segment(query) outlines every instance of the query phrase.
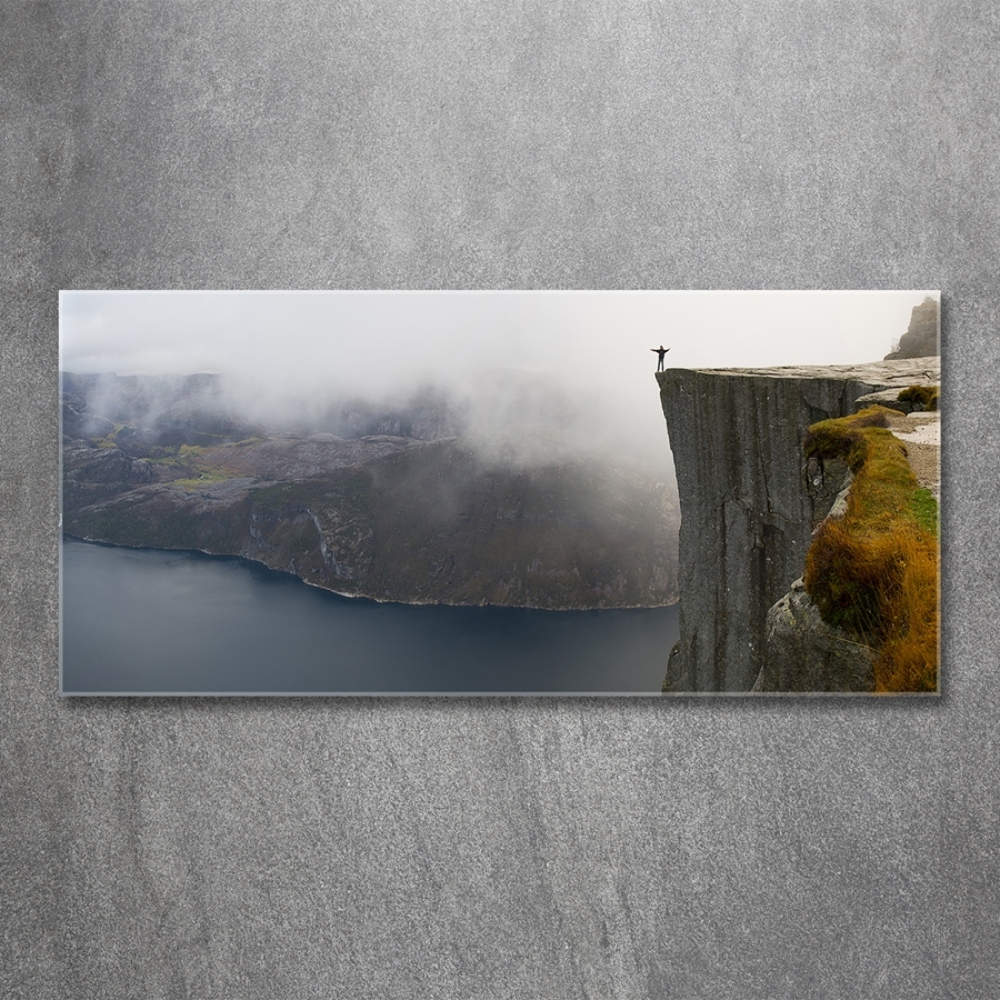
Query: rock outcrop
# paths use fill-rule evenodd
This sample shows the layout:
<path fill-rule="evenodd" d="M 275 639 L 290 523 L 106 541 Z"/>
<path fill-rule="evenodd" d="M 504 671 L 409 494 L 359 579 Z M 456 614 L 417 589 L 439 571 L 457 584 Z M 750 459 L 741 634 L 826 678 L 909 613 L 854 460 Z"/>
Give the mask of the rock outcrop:
<path fill-rule="evenodd" d="M 897 360 L 940 355 L 940 315 L 938 302 L 928 295 L 920 305 L 913 307 L 907 332 L 901 336 L 898 348 L 886 356 L 885 360 Z"/>
<path fill-rule="evenodd" d="M 765 627 L 765 656 L 761 670 L 752 688 L 753 692 L 869 692 L 874 690 L 873 650 L 844 632 L 825 623 L 806 591 L 801 577 L 793 582 L 789 592 L 768 610 Z"/>
<path fill-rule="evenodd" d="M 849 366 L 700 370 L 673 369 L 657 374 L 676 470 L 682 519 L 679 539 L 680 638 L 670 655 L 664 691 L 750 691 L 767 661 L 767 613 L 802 573 L 812 530 L 828 513 L 846 481 L 847 471 L 843 464 L 803 459 L 802 434 L 812 422 L 853 413 L 858 399 L 872 392 L 940 382 L 939 358 Z"/>

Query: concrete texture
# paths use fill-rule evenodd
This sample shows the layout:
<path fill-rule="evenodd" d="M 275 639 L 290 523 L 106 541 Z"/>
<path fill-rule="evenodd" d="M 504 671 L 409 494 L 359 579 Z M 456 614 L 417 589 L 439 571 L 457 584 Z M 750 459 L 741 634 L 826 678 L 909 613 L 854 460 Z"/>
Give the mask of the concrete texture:
<path fill-rule="evenodd" d="M 603 997 L 976 998 L 995 995 L 1000 974 L 1000 772 L 996 409 L 999 387 L 998 14 L 988 3 L 896 0 L 870 5 L 775 3 L 438 4 L 11 2 L 0 13 L 2 286 L 0 338 L 0 996 L 15 998 Z M 941 700 L 249 700 L 61 701 L 57 695 L 57 289 L 69 287 L 288 287 L 918 287 L 944 290 L 944 692 Z"/>

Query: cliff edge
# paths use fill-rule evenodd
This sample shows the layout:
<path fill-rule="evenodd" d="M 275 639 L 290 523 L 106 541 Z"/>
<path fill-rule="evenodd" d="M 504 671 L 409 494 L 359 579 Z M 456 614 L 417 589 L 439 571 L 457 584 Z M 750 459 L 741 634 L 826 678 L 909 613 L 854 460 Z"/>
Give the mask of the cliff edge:
<path fill-rule="evenodd" d="M 657 375 L 676 471 L 681 512 L 679 548 L 680 639 L 670 654 L 664 692 L 746 692 L 752 689 L 765 662 L 768 612 L 802 574 L 812 530 L 828 513 L 849 476 L 843 463 L 804 459 L 801 440 L 807 428 L 818 421 L 852 414 L 860 397 L 883 391 L 940 382 L 940 358 L 931 357 L 854 366 L 794 367 L 751 369 L 671 369 Z"/>

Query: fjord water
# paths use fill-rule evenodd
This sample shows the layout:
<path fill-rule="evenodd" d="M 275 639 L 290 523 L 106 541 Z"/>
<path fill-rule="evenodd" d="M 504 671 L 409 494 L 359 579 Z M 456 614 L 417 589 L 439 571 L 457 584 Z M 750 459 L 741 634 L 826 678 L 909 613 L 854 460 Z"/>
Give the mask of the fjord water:
<path fill-rule="evenodd" d="M 557 612 L 495 607 L 414 606 L 345 598 L 304 585 L 298 578 L 234 557 L 205 556 L 199 553 L 114 547 L 64 538 L 62 558 L 62 689 L 65 694 L 494 693 L 659 693 L 670 648 L 678 637 L 677 608 Z"/>

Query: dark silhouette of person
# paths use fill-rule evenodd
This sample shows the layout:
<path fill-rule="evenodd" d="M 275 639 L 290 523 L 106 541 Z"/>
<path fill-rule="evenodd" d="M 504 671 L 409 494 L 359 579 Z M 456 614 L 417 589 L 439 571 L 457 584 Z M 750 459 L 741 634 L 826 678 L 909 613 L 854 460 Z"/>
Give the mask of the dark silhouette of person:
<path fill-rule="evenodd" d="M 664 348 L 661 343 L 660 348 L 649 349 L 658 355 L 658 364 L 657 371 L 664 371 L 664 356 L 671 348 Z"/>

